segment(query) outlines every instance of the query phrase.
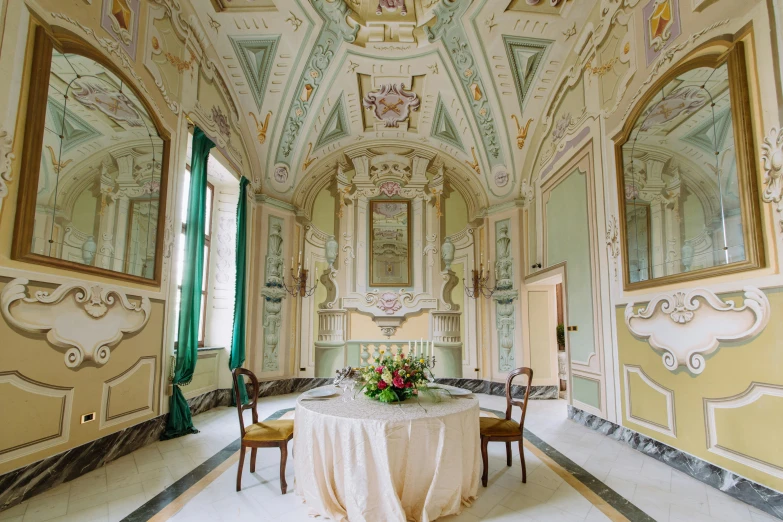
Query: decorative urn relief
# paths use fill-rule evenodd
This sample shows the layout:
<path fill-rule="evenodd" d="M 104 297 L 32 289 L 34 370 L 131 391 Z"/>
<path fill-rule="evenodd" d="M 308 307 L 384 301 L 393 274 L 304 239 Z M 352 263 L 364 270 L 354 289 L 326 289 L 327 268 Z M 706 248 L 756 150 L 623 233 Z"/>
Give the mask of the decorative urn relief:
<path fill-rule="evenodd" d="M 765 294 L 757 288 L 744 287 L 744 304 L 738 308 L 732 300 L 724 301 L 709 290 L 697 289 L 658 295 L 649 302 L 646 307 L 636 312 L 634 302 L 626 305 L 625 318 L 626 327 L 637 337 L 648 342 L 655 350 L 663 352 L 663 363 L 668 370 L 675 371 L 684 364 L 692 374 L 699 374 L 705 369 L 705 356 L 717 350 L 721 342 L 735 342 L 749 339 L 762 332 L 770 319 L 770 304 Z"/>
<path fill-rule="evenodd" d="M 124 334 L 138 332 L 148 323 L 151 306 L 149 298 L 143 297 L 138 304 L 131 303 L 127 295 L 117 288 L 102 286 L 98 284 L 72 283 L 62 285 L 52 292 L 38 291 L 31 297 L 27 297 L 28 279 L 14 279 L 7 284 L 0 295 L 0 312 L 9 324 L 23 331 L 35 333 L 47 333 L 47 340 L 55 346 L 66 348 L 65 363 L 68 368 L 77 368 L 85 361 L 91 361 L 98 365 L 106 364 L 110 356 L 110 347 L 120 343 Z"/>
<path fill-rule="evenodd" d="M 333 268 L 335 260 L 336 260 L 338 255 L 339 245 L 334 235 L 329 235 L 325 244 L 325 252 L 326 260 L 330 268 Z"/>
<path fill-rule="evenodd" d="M 453 262 L 455 253 L 455 248 L 450 237 L 446 237 L 443 244 L 441 248 L 441 252 L 442 258 L 444 262 L 446 271 L 450 271 L 452 262 Z"/>

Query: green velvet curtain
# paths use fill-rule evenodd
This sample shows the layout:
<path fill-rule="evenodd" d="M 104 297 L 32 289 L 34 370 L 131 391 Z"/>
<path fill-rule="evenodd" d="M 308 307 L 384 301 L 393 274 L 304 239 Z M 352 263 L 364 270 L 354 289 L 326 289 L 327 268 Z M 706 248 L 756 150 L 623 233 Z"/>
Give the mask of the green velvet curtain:
<path fill-rule="evenodd" d="M 239 199 L 237 206 L 236 259 L 236 274 L 234 312 L 232 342 L 228 369 L 233 370 L 242 366 L 245 361 L 245 348 L 246 332 L 245 328 L 246 312 L 246 253 L 247 231 L 247 202 L 246 189 L 249 184 L 249 180 L 243 176 L 240 181 Z M 248 402 L 247 392 L 242 376 L 238 377 L 240 399 L 244 405 Z M 235 405 L 235 393 L 232 393 L 232 405 Z"/>
<path fill-rule="evenodd" d="M 189 384 L 193 376 L 197 360 L 202 284 L 204 265 L 204 241 L 206 206 L 207 164 L 210 150 L 215 144 L 196 126 L 193 136 L 190 181 L 184 254 L 184 265 L 178 327 L 178 345 L 172 394 L 166 428 L 160 439 L 165 440 L 199 432 L 193 426 L 190 409 L 179 387 Z"/>

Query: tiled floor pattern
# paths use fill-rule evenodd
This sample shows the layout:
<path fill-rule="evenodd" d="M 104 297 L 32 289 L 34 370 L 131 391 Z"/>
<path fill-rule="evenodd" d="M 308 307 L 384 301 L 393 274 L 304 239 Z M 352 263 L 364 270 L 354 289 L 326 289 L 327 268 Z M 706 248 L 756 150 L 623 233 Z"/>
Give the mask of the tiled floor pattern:
<path fill-rule="evenodd" d="M 235 409 L 219 408 L 194 417 L 194 422 L 201 433 L 148 446 L 77 479 L 46 492 L 0 514 L 0 522 L 90 522 L 119 521 L 238 437 Z M 741 521 L 770 522 L 777 520 L 640 453 L 566 419 L 566 402 L 559 401 L 531 401 L 526 421 L 527 428 L 660 522 Z M 488 489 L 480 488 L 478 500 L 458 516 L 439 519 L 445 522 L 472 522 L 480 520 L 525 522 L 529 521 L 588 522 L 609 520 L 606 516 L 531 453 L 526 452 L 528 483 L 523 485 L 516 447 L 513 466 L 506 468 L 504 444 L 490 444 L 490 476 Z M 242 493 L 235 492 L 236 469 L 233 465 L 207 486 L 169 520 L 179 522 L 218 522 L 239 520 L 270 521 L 313 521 L 300 499 L 293 492 L 293 464 L 289 461 L 288 471 L 289 495 L 280 495 L 278 475 L 279 452 L 275 449 L 260 450 L 256 474 L 250 474 L 246 464 Z M 258 416 L 262 419 L 281 409 L 293 407 L 295 394 L 260 399 Z M 504 410 L 505 398 L 478 394 L 482 408 Z"/>

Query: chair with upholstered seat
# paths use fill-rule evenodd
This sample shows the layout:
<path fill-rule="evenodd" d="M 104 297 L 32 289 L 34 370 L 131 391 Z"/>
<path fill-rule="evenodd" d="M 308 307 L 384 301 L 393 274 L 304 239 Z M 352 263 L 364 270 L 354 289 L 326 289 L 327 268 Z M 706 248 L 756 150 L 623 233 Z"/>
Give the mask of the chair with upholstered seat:
<path fill-rule="evenodd" d="M 282 494 L 286 494 L 287 486 L 285 478 L 285 471 L 288 451 L 287 442 L 292 439 L 294 431 L 294 420 L 271 420 L 260 422 L 258 420 L 257 405 L 259 393 L 259 383 L 256 377 L 251 371 L 241 368 L 233 369 L 234 392 L 239 418 L 241 437 L 241 444 L 237 475 L 236 490 L 241 491 L 241 479 L 246 448 L 251 448 L 250 469 L 251 473 L 255 471 L 257 448 L 279 447 L 281 453 L 280 468 L 280 478 Z M 253 388 L 252 397 L 248 404 L 243 405 L 240 400 L 238 379 L 240 375 L 249 378 Z M 247 409 L 251 409 L 253 424 L 245 427 L 243 412 Z"/>
<path fill-rule="evenodd" d="M 511 443 L 518 441 L 522 470 L 522 482 L 526 483 L 526 470 L 523 447 L 523 441 L 524 423 L 533 374 L 532 368 L 522 367 L 514 370 L 508 375 L 506 386 L 506 392 L 507 406 L 504 419 L 489 417 L 480 417 L 480 426 L 481 447 L 483 463 L 482 485 L 487 488 L 488 476 L 488 455 L 487 451 L 488 443 L 494 441 L 501 441 L 506 443 L 507 467 L 512 465 Z M 512 382 L 514 378 L 522 374 L 527 375 L 527 383 L 522 403 L 513 399 L 511 395 Z M 512 419 L 512 406 L 517 406 L 521 408 L 521 417 L 518 423 Z"/>

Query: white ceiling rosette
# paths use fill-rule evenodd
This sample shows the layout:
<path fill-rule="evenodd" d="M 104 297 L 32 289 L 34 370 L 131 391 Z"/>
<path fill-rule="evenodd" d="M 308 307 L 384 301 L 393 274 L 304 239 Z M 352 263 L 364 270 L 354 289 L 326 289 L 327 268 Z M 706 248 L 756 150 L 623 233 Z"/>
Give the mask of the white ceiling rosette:
<path fill-rule="evenodd" d="M 637 312 L 635 302 L 626 305 L 625 324 L 635 337 L 648 342 L 654 349 L 663 352 L 663 363 L 668 370 L 675 371 L 684 364 L 692 374 L 701 374 L 706 366 L 705 356 L 717 350 L 721 342 L 735 342 L 750 339 L 763 331 L 770 319 L 770 303 L 762 291 L 753 287 L 744 287 L 744 305 L 737 307 L 732 299 L 724 301 L 707 289 L 696 289 L 686 292 L 682 291 L 657 295 L 642 309 Z"/>

